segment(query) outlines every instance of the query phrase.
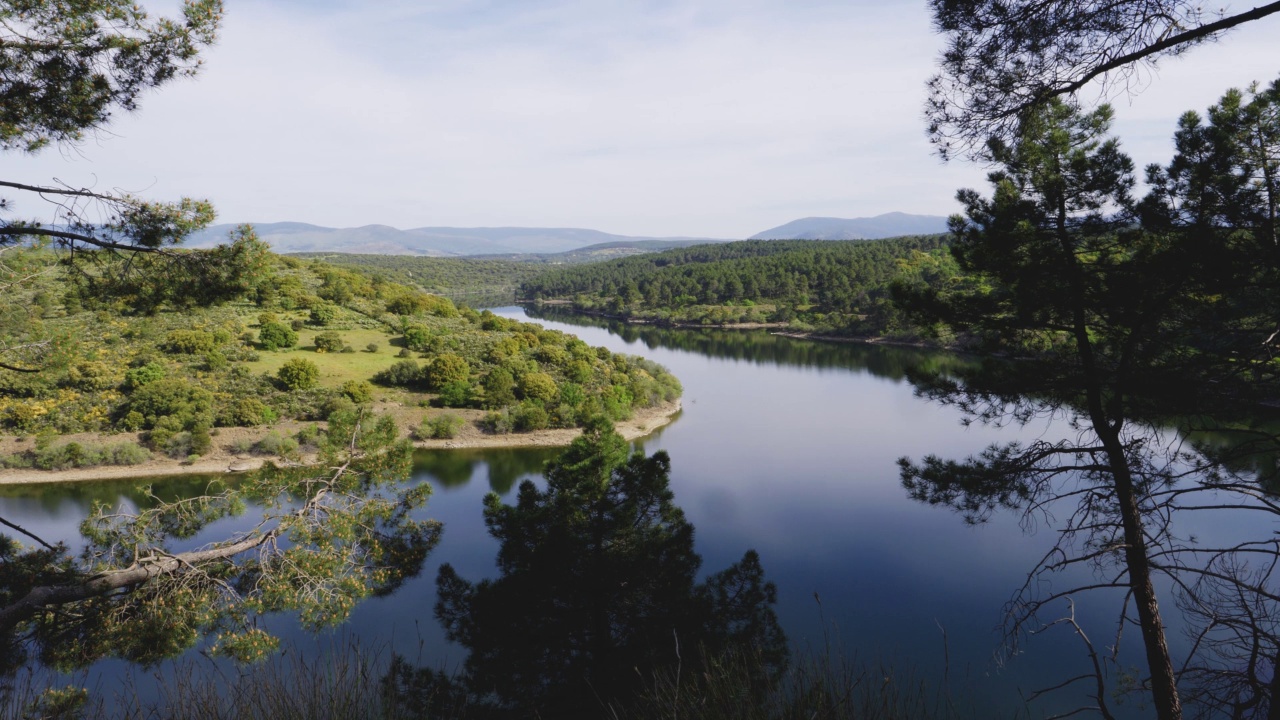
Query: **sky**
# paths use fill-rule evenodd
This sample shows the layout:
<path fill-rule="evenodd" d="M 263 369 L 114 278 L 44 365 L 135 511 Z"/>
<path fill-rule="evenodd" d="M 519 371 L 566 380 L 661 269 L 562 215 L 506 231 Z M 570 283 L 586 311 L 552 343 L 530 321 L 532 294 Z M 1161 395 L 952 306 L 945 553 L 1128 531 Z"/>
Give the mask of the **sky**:
<path fill-rule="evenodd" d="M 295 221 L 327 226 L 584 227 L 625 235 L 741 238 L 806 216 L 863 217 L 894 211 L 945 216 L 958 211 L 956 189 L 984 186 L 985 167 L 936 158 L 926 138 L 921 106 L 943 40 L 933 33 L 925 1 L 830 0 L 228 0 L 225 24 L 198 77 L 168 85 L 144 98 L 137 113 L 115 116 L 106 131 L 76 147 L 2 157 L 6 179 L 123 190 L 154 199 L 208 198 L 218 207 L 220 223 Z M 1114 128 L 1138 166 L 1169 160 L 1174 122 L 1185 109 L 1203 110 L 1228 89 L 1280 75 L 1279 19 L 1265 19 L 1140 75 L 1131 89 L 1109 97 L 1118 114 Z M 48 208 L 24 203 L 17 208 L 30 217 L 48 221 Z M 160 14 L 172 14 L 176 1 L 143 3 Z"/>

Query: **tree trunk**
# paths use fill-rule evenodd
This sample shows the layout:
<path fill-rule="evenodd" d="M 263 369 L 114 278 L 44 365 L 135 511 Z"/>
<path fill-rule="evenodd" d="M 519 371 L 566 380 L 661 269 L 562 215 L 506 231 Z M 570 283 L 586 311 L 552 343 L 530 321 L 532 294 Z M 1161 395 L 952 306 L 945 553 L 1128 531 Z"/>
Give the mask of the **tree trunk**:
<path fill-rule="evenodd" d="M 1090 421 L 1104 448 L 1120 515 L 1125 545 L 1125 563 L 1137 612 L 1151 679 L 1151 687 L 1158 720 L 1182 720 L 1182 711 L 1165 630 L 1151 576 L 1151 568 L 1140 509 L 1133 484 L 1133 479 L 1120 437 L 1125 418 L 1108 416 L 1103 398 L 1102 369 L 1098 367 L 1089 335 L 1084 272 L 1078 261 L 1068 228 L 1065 198 L 1058 198 L 1056 228 L 1071 286 L 1072 324 L 1084 382 Z"/>

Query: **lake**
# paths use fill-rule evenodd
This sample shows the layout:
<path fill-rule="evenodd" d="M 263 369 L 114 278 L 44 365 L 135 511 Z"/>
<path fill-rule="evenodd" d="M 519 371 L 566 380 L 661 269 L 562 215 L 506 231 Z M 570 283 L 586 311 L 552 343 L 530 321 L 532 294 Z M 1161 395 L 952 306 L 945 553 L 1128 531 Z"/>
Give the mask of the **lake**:
<path fill-rule="evenodd" d="M 685 330 L 614 326 L 588 320 L 535 318 L 519 306 L 495 309 L 500 315 L 539 322 L 614 351 L 641 355 L 667 366 L 684 384 L 684 410 L 672 423 L 637 443 L 646 453 L 664 449 L 672 458 L 672 490 L 696 531 L 704 572 L 715 572 L 738 560 L 748 547 L 758 551 L 767 576 L 779 586 L 778 614 L 794 646 L 805 649 L 833 642 L 860 661 L 891 665 L 902 679 L 914 677 L 944 688 L 978 717 L 1029 711 L 1018 698 L 1082 671 L 1088 661 L 1078 640 L 1063 627 L 1036 637 L 1010 663 L 997 664 L 1002 608 L 1055 539 L 1048 527 L 1027 533 L 1012 514 L 998 515 L 981 526 L 966 526 L 954 512 L 910 501 L 900 484 L 896 460 L 901 456 L 963 458 L 998 440 L 1057 436 L 1070 431 L 1059 417 L 1019 428 L 963 427 L 961 413 L 916 398 L 904 372 L 913 365 L 964 362 L 953 355 L 877 345 L 812 342 L 773 336 L 761 331 Z M 426 514 L 445 522 L 444 536 L 420 575 L 391 597 L 363 602 L 337 636 L 355 635 L 364 645 L 395 650 L 424 665 L 458 666 L 464 653 L 446 642 L 432 615 L 435 570 L 445 560 L 472 581 L 493 574 L 496 543 L 486 535 L 481 516 L 481 498 L 492 490 L 510 499 L 519 480 L 535 478 L 555 449 L 426 451 L 418 454 L 413 480 L 431 482 L 435 490 Z M 0 514 L 46 537 L 69 537 L 93 500 L 131 504 L 138 500 L 137 482 L 6 489 L 0 497 Z M 1114 632 L 1119 594 L 1082 595 L 1075 612 L 1083 625 L 1101 639 Z M 91 673 L 89 687 L 107 685 L 123 669 L 119 663 L 103 663 Z M 177 495 L 200 487 L 199 480 L 156 480 L 156 487 Z M 1071 699 L 1060 696 L 1029 707 L 1033 717 L 1071 706 Z M 276 622 L 301 648 L 329 645 L 335 637 L 305 637 Z M 1175 656 L 1186 641 L 1172 633 Z M 1136 639 L 1136 629 L 1129 629 L 1125 649 Z"/>

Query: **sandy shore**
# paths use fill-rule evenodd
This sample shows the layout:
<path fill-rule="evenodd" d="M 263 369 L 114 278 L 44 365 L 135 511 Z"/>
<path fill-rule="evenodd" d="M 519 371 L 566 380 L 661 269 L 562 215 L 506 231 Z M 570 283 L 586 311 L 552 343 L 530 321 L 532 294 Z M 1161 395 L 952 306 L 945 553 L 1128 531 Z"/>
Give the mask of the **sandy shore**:
<path fill-rule="evenodd" d="M 165 458 L 154 459 L 146 463 L 130 466 L 105 466 L 54 471 L 27 469 L 0 469 L 0 485 L 43 483 L 244 472 L 258 468 L 273 457 L 234 453 L 230 448 L 242 440 L 255 441 L 274 429 L 284 434 L 292 434 L 305 424 L 287 423 L 271 428 L 219 428 L 214 439 L 214 451 L 191 463 Z M 415 447 L 430 449 L 540 447 L 568 446 L 581 432 L 576 429 L 559 429 L 500 435 L 485 434 L 469 422 L 455 439 L 416 441 Z M 640 438 L 673 421 L 681 409 L 680 400 L 660 406 L 638 410 L 632 419 L 617 423 L 617 431 L 628 440 Z M 391 406 L 375 409 L 393 414 L 406 434 L 428 414 L 434 415 L 443 412 Z M 91 434 L 64 435 L 57 440 L 58 445 L 72 441 L 95 444 L 108 444 L 138 440 L 137 434 Z M 34 440 L 0 436 L 0 453 L 11 454 L 31 447 Z M 482 410 L 452 410 L 470 421 L 483 417 Z M 314 457 L 304 457 L 302 462 L 313 461 Z"/>

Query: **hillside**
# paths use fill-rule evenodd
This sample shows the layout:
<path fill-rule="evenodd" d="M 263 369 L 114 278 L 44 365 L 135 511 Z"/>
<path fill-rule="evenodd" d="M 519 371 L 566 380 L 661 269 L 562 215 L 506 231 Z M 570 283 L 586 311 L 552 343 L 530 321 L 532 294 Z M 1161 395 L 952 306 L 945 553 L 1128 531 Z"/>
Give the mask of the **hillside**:
<path fill-rule="evenodd" d="M 371 225 L 354 228 L 332 228 L 294 222 L 254 224 L 257 235 L 278 253 L 346 253 L 448 257 L 483 255 L 519 255 L 569 252 L 595 245 L 647 243 L 651 241 L 697 243 L 718 241 L 705 238 L 659 238 L 633 237 L 580 228 L 537 228 L 515 227 L 480 228 L 428 227 L 403 230 L 384 225 Z M 226 224 L 213 226 L 192 236 L 186 243 L 186 247 L 199 248 L 211 247 L 223 241 L 237 225 Z"/>
<path fill-rule="evenodd" d="M 316 438 L 331 412 L 363 406 L 393 411 L 403 431 L 419 439 L 573 428 L 589 415 L 603 413 L 619 421 L 644 408 L 675 400 L 680 384 L 658 365 L 592 348 L 572 336 L 456 306 L 448 300 L 391 281 L 323 263 L 269 255 L 254 285 L 239 299 L 212 307 L 180 309 L 162 306 L 151 314 L 130 312 L 130 297 L 107 297 L 57 271 L 53 252 L 25 250 L 20 257 L 30 267 L 46 266 L 20 289 L 17 305 L 31 309 L 31 325 L 59 348 L 38 373 L 0 371 L 0 468 L 62 469 L 102 464 L 134 465 L 157 457 L 189 462 L 211 453 L 297 459 Z M 2 260 L 14 263 L 20 256 L 11 251 Z"/>
<path fill-rule="evenodd" d="M 691 247 L 607 262 L 555 268 L 521 284 L 522 297 L 532 300 L 569 300 L 578 311 L 603 313 L 636 321 L 696 324 L 779 323 L 840 334 L 878 335 L 893 332 L 915 332 L 888 299 L 892 281 L 935 280 L 957 272 L 947 248 L 950 236 L 932 235 L 868 241 L 759 240 Z"/>
<path fill-rule="evenodd" d="M 750 239 L 766 240 L 771 239 L 849 240 L 868 239 L 881 239 L 911 235 L 927 235 L 947 232 L 947 218 L 939 216 L 913 215 L 899 212 L 891 212 L 873 217 L 847 219 L 826 217 L 812 217 L 799 219 L 754 235 Z"/>

